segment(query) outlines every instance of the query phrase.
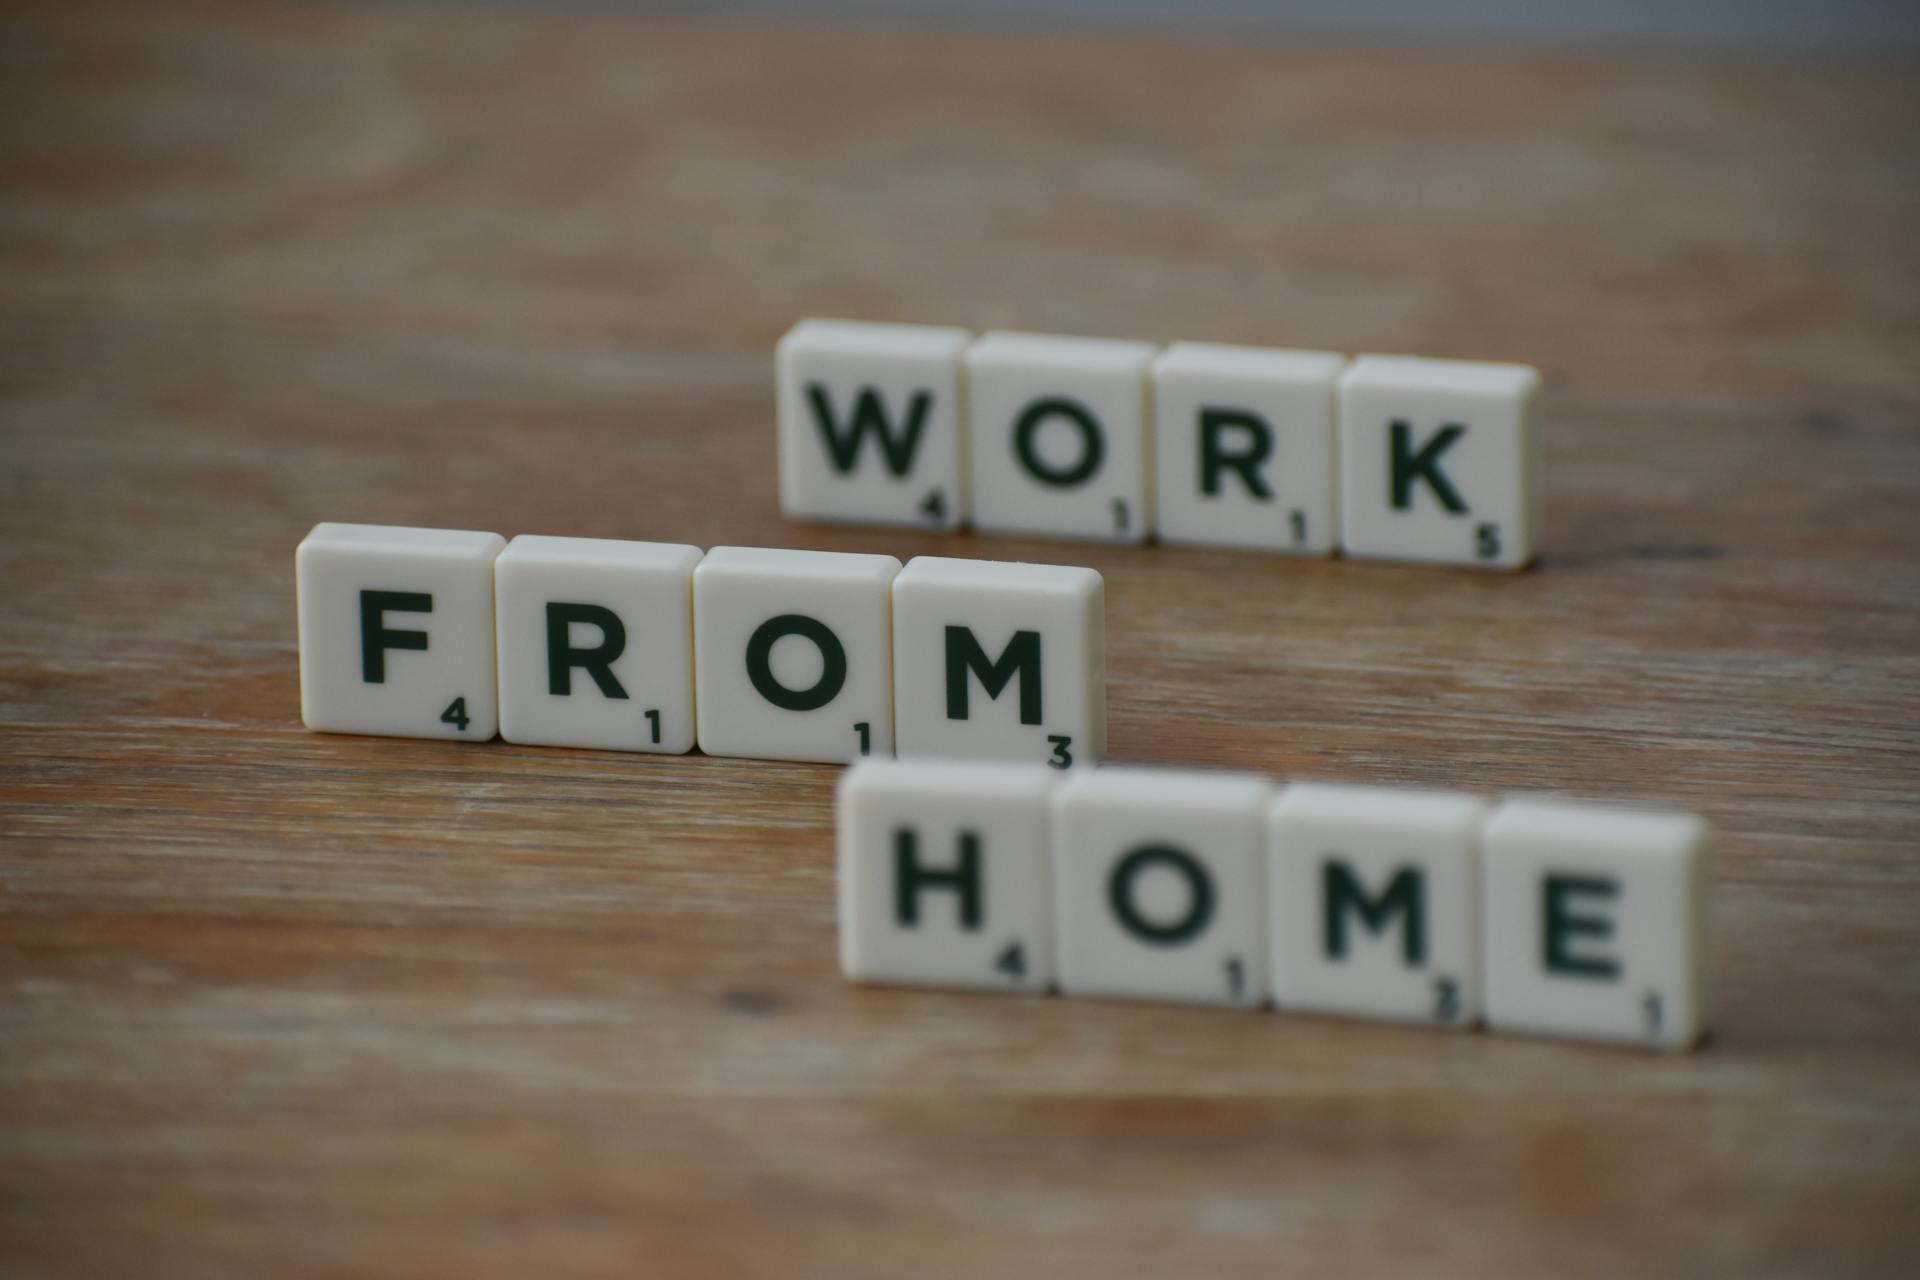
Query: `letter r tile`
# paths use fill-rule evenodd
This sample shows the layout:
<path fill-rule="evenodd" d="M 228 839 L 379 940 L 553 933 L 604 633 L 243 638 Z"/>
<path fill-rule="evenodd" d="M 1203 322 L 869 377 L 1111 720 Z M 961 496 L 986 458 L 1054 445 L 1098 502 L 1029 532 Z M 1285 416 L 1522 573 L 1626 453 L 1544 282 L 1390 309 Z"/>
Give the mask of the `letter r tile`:
<path fill-rule="evenodd" d="M 497 561 L 495 579 L 501 737 L 513 743 L 673 753 L 690 751 L 695 742 L 691 576 L 702 552 L 689 545 L 530 535 L 514 537 Z"/>
<path fill-rule="evenodd" d="M 1347 361 L 1336 354 L 1183 342 L 1170 345 L 1153 363 L 1155 529 L 1162 542 L 1245 547 L 1303 555 L 1329 555 L 1337 546 L 1336 382 Z"/>

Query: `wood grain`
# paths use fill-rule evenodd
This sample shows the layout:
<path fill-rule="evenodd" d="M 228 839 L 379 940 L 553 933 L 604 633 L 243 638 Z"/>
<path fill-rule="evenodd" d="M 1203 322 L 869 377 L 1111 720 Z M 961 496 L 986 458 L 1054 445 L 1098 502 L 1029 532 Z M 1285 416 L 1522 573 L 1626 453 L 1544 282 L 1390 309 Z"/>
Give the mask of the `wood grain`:
<path fill-rule="evenodd" d="M 1900 1275 L 1920 1247 L 1920 82 L 1912 64 L 1506 54 L 842 32 L 431 7 L 42 5 L 0 11 L 0 1171 L 0 1269 L 15 1275 L 1168 1274 Z M 1681 1058 L 1283 1016 L 851 988 L 836 976 L 827 768 L 308 735 L 298 724 L 291 550 L 318 519 L 1090 563 L 1108 578 L 1112 754 L 1339 779 L 1637 796 L 1703 810 L 1725 833 L 1715 888 L 1720 1005 L 1710 1046 Z M 789 525 L 775 514 L 770 345 L 803 313 L 1524 360 L 1544 367 L 1548 524 L 1541 566 L 1525 576 Z"/>

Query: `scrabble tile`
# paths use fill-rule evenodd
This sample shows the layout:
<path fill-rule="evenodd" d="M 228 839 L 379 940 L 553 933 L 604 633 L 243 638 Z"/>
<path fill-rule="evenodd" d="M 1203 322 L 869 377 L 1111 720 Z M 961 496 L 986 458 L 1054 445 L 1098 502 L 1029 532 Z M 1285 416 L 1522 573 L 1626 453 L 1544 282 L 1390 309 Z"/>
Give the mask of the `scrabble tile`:
<path fill-rule="evenodd" d="M 495 581 L 501 736 L 513 743 L 673 753 L 690 751 L 695 741 L 693 678 L 691 574 L 702 553 L 697 547 L 658 543 L 524 535 L 512 539 L 495 564 Z"/>
<path fill-rule="evenodd" d="M 1533 560 L 1539 525 L 1536 433 L 1528 417 L 1539 374 L 1527 366 L 1403 357 L 1360 356 L 1340 378 L 1340 505 L 1344 549 L 1347 555 L 1513 569 Z"/>
<path fill-rule="evenodd" d="M 1329 555 L 1337 544 L 1336 381 L 1347 360 L 1331 353 L 1178 342 L 1167 348 L 1153 363 L 1155 534 L 1163 542 L 1240 547 L 1312 555 Z"/>
<path fill-rule="evenodd" d="M 781 508 L 791 518 L 958 528 L 968 509 L 962 453 L 961 353 L 973 336 L 967 330 L 947 327 L 808 319 L 793 327 L 775 347 Z"/>
<path fill-rule="evenodd" d="M 901 564 L 891 556 L 786 550 L 723 547 L 711 549 L 693 572 L 699 744 L 708 755 L 843 762 L 864 755 L 891 755 L 893 740 L 889 587 Z"/>
<path fill-rule="evenodd" d="M 1151 481 L 1148 465 L 1148 368 L 1157 348 L 1138 342 L 992 331 L 966 350 L 968 446 L 974 526 L 982 531 L 1052 535 L 1130 543 L 1144 541 L 1151 529 Z"/>
<path fill-rule="evenodd" d="M 911 560 L 893 583 L 893 632 L 896 752 L 903 758 L 950 757 L 1047 763 L 1061 769 L 1096 762 L 1105 750 L 1104 589 L 1100 574 L 1088 568 L 928 557 Z"/>
<path fill-rule="evenodd" d="M 1019 992 L 1045 992 L 1053 978 L 1048 849 L 1048 796 L 1059 775 L 1039 766 L 972 762 L 909 762 L 875 759 L 858 762 L 841 776 L 837 806 L 840 948 L 842 969 L 848 979 Z"/>
<path fill-rule="evenodd" d="M 1273 788 L 1262 779 L 1162 769 L 1101 768 L 1070 776 L 1053 795 L 1054 886 L 1061 988 L 1069 995 L 1131 997 L 1253 1007 L 1266 996 L 1264 826 Z"/>
<path fill-rule="evenodd" d="M 1456 1027 L 1471 1026 L 1480 1010 L 1478 841 L 1489 805 L 1470 796 L 1371 787 L 1300 783 L 1287 787 L 1271 809 L 1269 879 L 1274 1001 L 1279 1008 Z"/>
<path fill-rule="evenodd" d="M 332 732 L 487 741 L 496 733 L 493 565 L 506 540 L 494 533 L 321 522 L 300 543 L 296 555 L 302 714 L 308 728 Z"/>
<path fill-rule="evenodd" d="M 1707 1014 L 1706 938 L 1709 829 L 1692 815 L 1642 812 L 1526 798 L 1501 804 L 1483 831 L 1484 920 L 1488 1023 L 1495 1030 L 1645 1044 L 1670 1049 L 1687 1048 L 1702 1035 Z"/>

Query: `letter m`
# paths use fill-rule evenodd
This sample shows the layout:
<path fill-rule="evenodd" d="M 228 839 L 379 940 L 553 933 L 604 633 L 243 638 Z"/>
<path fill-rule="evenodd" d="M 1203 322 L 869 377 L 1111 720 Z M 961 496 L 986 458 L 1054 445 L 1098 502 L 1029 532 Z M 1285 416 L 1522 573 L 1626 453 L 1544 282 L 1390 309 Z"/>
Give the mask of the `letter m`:
<path fill-rule="evenodd" d="M 876 437 L 886 466 L 894 477 L 905 477 L 912 465 L 932 402 L 932 392 L 923 389 L 912 393 L 903 428 L 894 430 L 878 391 L 869 385 L 861 388 L 855 396 L 850 423 L 837 422 L 826 386 L 811 382 L 806 389 L 815 422 L 836 472 L 849 475 L 856 466 L 864 439 L 870 434 Z"/>
<path fill-rule="evenodd" d="M 989 699 L 997 698 L 1017 672 L 1020 682 L 1020 724 L 1037 725 L 1043 721 L 1043 693 L 1041 679 L 1041 635 L 1035 630 L 1017 630 L 997 660 L 990 660 L 970 628 L 959 624 L 945 627 L 947 718 L 953 721 L 969 719 L 970 674 L 977 675 Z"/>
<path fill-rule="evenodd" d="M 1324 952 L 1331 959 L 1343 959 L 1348 952 L 1346 918 L 1349 913 L 1356 915 L 1368 932 L 1376 935 L 1384 931 L 1397 915 L 1405 921 L 1402 938 L 1404 963 L 1413 968 L 1425 963 L 1425 875 L 1418 867 L 1399 867 L 1379 897 L 1370 897 L 1346 862 L 1330 859 L 1323 864 Z"/>

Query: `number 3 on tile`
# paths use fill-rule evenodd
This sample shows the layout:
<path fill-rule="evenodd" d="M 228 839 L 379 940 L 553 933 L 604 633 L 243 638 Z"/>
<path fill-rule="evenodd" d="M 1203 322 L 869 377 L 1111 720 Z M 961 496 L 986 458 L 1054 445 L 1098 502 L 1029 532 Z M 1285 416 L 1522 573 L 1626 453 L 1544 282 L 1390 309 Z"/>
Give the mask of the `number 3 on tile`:
<path fill-rule="evenodd" d="M 1025 977 L 1026 967 L 1022 943 L 1014 942 L 1004 949 L 996 959 L 994 968 L 1017 982 Z"/>
<path fill-rule="evenodd" d="M 1053 756 L 1045 762 L 1051 766 L 1063 770 L 1069 768 L 1074 761 L 1070 751 L 1072 739 L 1067 735 L 1050 735 L 1048 739 L 1053 748 Z"/>
<path fill-rule="evenodd" d="M 454 699 L 441 714 L 439 718 L 441 722 L 452 725 L 459 731 L 466 731 L 470 722 L 464 696 Z"/>

